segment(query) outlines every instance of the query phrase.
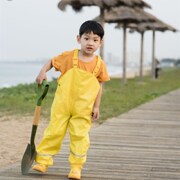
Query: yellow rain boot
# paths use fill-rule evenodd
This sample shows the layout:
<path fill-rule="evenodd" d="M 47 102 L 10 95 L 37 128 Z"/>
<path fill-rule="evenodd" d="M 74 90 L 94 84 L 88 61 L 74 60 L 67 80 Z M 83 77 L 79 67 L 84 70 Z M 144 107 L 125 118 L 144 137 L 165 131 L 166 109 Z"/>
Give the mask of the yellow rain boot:
<path fill-rule="evenodd" d="M 35 165 L 34 165 L 32 169 L 42 173 L 45 173 L 47 171 L 48 167 L 47 165 L 41 164 L 37 164 Z"/>
<path fill-rule="evenodd" d="M 81 175 L 82 165 L 71 165 L 71 169 L 69 174 L 68 177 L 69 179 L 73 179 L 80 180 L 81 179 Z"/>

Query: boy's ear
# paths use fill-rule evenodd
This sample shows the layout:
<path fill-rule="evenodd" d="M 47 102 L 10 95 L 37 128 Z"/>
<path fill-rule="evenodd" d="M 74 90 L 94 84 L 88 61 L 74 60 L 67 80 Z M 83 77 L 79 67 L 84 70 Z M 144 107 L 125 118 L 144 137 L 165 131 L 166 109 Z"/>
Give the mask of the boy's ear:
<path fill-rule="evenodd" d="M 80 37 L 81 36 L 77 35 L 77 41 L 80 45 Z"/>
<path fill-rule="evenodd" d="M 101 39 L 100 44 L 101 47 L 104 43 L 103 39 Z"/>

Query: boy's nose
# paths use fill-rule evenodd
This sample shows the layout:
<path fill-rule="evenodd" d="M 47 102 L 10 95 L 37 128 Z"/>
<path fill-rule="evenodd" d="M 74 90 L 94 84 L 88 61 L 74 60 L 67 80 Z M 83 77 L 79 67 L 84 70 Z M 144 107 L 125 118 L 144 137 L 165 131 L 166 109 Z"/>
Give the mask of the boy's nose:
<path fill-rule="evenodd" d="M 88 45 L 93 45 L 93 41 L 91 40 L 89 40 L 88 43 Z"/>

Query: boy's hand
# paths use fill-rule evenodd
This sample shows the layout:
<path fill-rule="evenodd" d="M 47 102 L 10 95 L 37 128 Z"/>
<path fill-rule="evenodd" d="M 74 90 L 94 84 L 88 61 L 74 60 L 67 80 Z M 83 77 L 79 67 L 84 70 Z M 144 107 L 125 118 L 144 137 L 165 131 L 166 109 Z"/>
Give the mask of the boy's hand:
<path fill-rule="evenodd" d="M 46 73 L 47 72 L 52 68 L 52 62 L 50 59 L 43 67 L 40 72 L 36 79 L 36 81 L 39 85 L 42 84 L 43 80 L 47 80 Z"/>
<path fill-rule="evenodd" d="M 36 81 L 39 85 L 43 83 L 42 82 L 44 79 L 47 80 L 46 73 L 41 73 L 37 76 Z"/>
<path fill-rule="evenodd" d="M 97 120 L 99 119 L 99 113 L 100 115 L 99 111 L 99 107 L 94 107 L 93 110 L 92 115 L 92 119 L 96 121 Z"/>

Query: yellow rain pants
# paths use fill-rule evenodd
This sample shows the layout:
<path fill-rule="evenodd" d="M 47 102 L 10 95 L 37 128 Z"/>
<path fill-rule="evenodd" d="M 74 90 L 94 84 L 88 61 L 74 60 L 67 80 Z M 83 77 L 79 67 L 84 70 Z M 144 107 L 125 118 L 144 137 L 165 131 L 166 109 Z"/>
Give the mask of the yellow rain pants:
<path fill-rule="evenodd" d="M 67 71 L 62 77 L 58 79 L 58 86 L 55 95 L 51 110 L 51 118 L 49 126 L 46 129 L 42 140 L 37 148 L 37 152 L 36 161 L 38 163 L 44 164 L 49 166 L 53 164 L 53 155 L 57 154 L 61 147 L 62 142 L 68 128 L 70 136 L 70 153 L 69 160 L 70 164 L 82 164 L 86 162 L 86 154 L 90 144 L 89 137 L 89 131 L 91 126 L 91 122 L 92 110 L 94 103 L 100 88 L 99 82 L 95 76 L 99 69 L 101 62 L 99 58 L 93 73 L 90 73 L 78 68 L 78 50 L 75 50 L 73 60 L 73 68 Z"/>

